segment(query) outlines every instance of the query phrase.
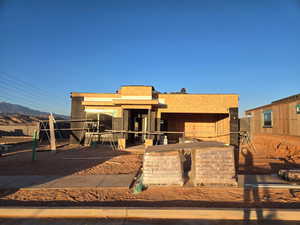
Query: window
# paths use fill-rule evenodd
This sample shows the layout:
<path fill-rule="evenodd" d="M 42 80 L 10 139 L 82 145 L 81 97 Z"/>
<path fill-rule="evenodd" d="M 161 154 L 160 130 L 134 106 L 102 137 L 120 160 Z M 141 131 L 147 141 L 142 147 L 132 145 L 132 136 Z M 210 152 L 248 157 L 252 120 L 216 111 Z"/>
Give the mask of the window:
<path fill-rule="evenodd" d="M 268 111 L 264 111 L 263 114 L 263 127 L 269 128 L 267 127 L 272 127 L 272 110 L 266 110 Z"/>
<path fill-rule="evenodd" d="M 300 114 L 300 104 L 296 105 L 296 113 L 299 114 Z"/>
<path fill-rule="evenodd" d="M 101 132 L 105 130 L 112 130 L 112 113 L 87 113 L 86 116 L 87 121 L 88 119 L 87 125 L 88 130 L 89 128 L 89 132 Z"/>

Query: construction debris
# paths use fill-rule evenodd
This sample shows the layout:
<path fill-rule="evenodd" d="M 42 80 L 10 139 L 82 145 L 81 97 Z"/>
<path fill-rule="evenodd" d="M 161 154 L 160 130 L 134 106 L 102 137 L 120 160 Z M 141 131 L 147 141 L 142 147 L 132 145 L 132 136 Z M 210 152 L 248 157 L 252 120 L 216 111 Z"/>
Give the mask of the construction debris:
<path fill-rule="evenodd" d="M 300 169 L 296 169 L 286 170 L 283 169 L 278 171 L 278 175 L 285 180 L 295 182 L 300 182 Z"/>

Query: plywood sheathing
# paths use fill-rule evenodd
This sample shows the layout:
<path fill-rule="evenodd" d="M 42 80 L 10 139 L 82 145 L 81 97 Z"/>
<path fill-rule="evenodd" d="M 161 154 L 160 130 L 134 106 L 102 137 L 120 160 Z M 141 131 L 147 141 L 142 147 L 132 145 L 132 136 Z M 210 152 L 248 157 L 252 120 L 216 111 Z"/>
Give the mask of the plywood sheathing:
<path fill-rule="evenodd" d="M 152 98 L 152 93 L 153 87 L 151 86 L 122 86 L 119 90 L 119 94 L 121 94 L 123 96 L 151 96 Z"/>
<path fill-rule="evenodd" d="M 229 131 L 230 133 L 229 114 L 186 114 L 168 113 L 170 114 L 163 114 L 162 119 L 166 120 L 168 124 L 168 130 L 181 132 L 185 132 L 185 136 L 190 138 L 194 138 L 205 141 L 217 141 L 229 144 L 230 142 L 230 136 Z M 177 140 L 182 135 L 174 134 L 169 134 L 167 138 Z"/>
<path fill-rule="evenodd" d="M 167 107 L 158 108 L 159 114 L 164 112 L 191 113 L 229 113 L 229 108 L 234 107 L 238 107 L 238 95 L 232 94 L 219 94 L 221 95 L 215 94 L 159 94 L 158 98 L 163 99 L 165 103 L 164 103 Z"/>
<path fill-rule="evenodd" d="M 111 101 L 113 102 L 112 103 L 116 105 L 153 105 L 158 104 L 158 100 L 140 100 L 124 99 L 115 99 Z"/>
<path fill-rule="evenodd" d="M 285 102 L 273 104 L 247 111 L 247 114 L 251 113 L 252 115 L 250 125 L 251 123 L 250 130 L 252 135 L 261 134 L 266 134 L 287 135 L 291 135 L 300 136 L 300 114 L 296 114 L 296 105 L 300 104 L 300 100 L 297 100 L 293 102 Z M 272 127 L 263 127 L 263 112 L 267 110 L 272 110 L 272 115 L 273 123 Z"/>

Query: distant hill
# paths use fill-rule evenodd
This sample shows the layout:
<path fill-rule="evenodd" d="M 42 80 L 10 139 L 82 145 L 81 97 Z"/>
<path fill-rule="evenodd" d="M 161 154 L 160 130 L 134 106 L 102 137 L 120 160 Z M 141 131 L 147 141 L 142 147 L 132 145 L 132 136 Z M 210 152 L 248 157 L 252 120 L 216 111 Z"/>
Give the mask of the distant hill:
<path fill-rule="evenodd" d="M 46 117 L 49 115 L 49 112 L 45 112 L 37 110 L 32 109 L 21 105 L 8 103 L 6 102 L 0 102 L 0 114 L 4 115 L 15 114 L 25 115 L 29 116 Z M 69 116 L 57 114 L 54 114 L 55 117 L 64 118 L 69 118 Z"/>

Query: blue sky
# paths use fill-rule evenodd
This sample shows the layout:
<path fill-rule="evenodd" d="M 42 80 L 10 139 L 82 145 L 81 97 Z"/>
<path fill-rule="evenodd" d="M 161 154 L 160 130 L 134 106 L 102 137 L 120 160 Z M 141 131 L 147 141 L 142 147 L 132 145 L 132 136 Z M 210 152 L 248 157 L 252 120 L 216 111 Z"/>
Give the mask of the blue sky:
<path fill-rule="evenodd" d="M 0 79 L 0 100 L 18 103 L 39 109 L 67 114 L 70 110 L 69 92 L 115 92 L 120 85 L 129 84 L 138 84 L 153 85 L 158 91 L 177 91 L 184 87 L 191 93 L 240 93 L 240 110 L 242 116 L 244 110 L 268 103 L 283 97 L 300 93 L 300 0 L 265 0 L 239 1 L 222 0 L 193 1 L 143 0 L 131 1 L 123 0 L 93 1 L 0 0 Z"/>

